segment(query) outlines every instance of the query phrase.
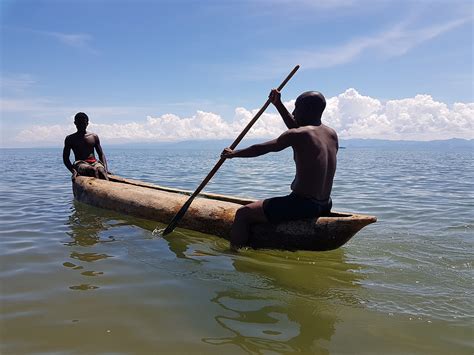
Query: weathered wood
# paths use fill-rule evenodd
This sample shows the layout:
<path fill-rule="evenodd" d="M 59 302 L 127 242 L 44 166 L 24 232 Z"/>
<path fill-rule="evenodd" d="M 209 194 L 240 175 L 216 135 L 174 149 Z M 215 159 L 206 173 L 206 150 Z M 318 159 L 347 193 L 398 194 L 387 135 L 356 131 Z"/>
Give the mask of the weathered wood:
<path fill-rule="evenodd" d="M 80 176 L 73 181 L 73 190 L 75 198 L 80 202 L 134 216 L 165 223 L 173 217 L 187 200 L 190 192 L 182 190 L 167 188 L 135 180 L 124 179 L 113 175 L 110 182 L 89 177 Z M 296 250 L 328 250 L 335 249 L 346 243 L 349 239 L 365 226 L 376 221 L 376 217 L 366 215 L 332 212 L 331 216 L 319 218 L 280 223 L 275 225 L 268 223 L 256 225 L 252 227 L 249 246 L 256 248 L 262 248 Z M 229 239 L 230 231 L 236 210 L 243 205 L 255 200 L 215 194 L 200 194 L 193 202 L 189 209 L 180 222 L 181 227 Z"/>

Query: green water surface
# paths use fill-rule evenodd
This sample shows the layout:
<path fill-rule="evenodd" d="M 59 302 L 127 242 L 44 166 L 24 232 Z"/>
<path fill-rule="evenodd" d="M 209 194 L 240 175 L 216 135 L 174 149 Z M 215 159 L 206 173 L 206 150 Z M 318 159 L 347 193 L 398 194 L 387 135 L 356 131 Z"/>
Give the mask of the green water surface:
<path fill-rule="evenodd" d="M 401 161 L 399 152 L 346 151 L 339 159 L 340 165 L 333 198 L 337 209 L 378 215 L 379 221 L 361 231 L 344 247 L 328 253 L 243 250 L 239 253 L 230 252 L 227 241 L 215 237 L 180 229 L 163 239 L 152 235 L 152 230 L 166 226 L 73 202 L 69 178 L 58 159 L 48 161 L 53 151 L 3 150 L 0 193 L 1 354 L 47 353 L 70 354 L 280 354 L 285 353 L 322 354 L 364 353 L 381 354 L 469 354 L 473 353 L 472 255 L 472 213 L 471 152 L 449 154 L 437 152 L 418 155 L 417 163 Z M 149 161 L 169 162 L 176 170 L 195 169 L 194 175 L 202 174 L 213 155 L 207 152 L 196 153 L 156 152 L 153 159 L 143 157 L 142 152 L 109 152 L 110 165 L 127 176 L 192 190 L 193 176 L 166 173 L 166 168 L 150 176 Z M 255 196 L 281 192 L 277 187 L 291 179 L 291 169 L 270 160 L 256 160 L 255 166 L 229 164 L 208 191 L 226 193 L 233 179 L 241 181 L 237 194 Z M 260 165 L 274 167 L 268 179 L 254 174 L 263 181 L 251 186 L 243 181 L 253 171 L 259 171 Z M 25 167 L 29 173 L 35 172 L 35 161 L 47 161 L 44 170 L 54 172 L 53 178 L 28 173 L 27 184 L 18 177 Z M 440 178 L 459 165 L 466 167 L 456 183 Z M 127 169 L 126 161 L 132 155 L 143 173 Z M 377 163 L 377 170 L 351 168 L 354 160 L 359 168 Z M 445 160 L 436 159 L 436 154 L 444 154 Z M 273 178 L 283 175 L 279 184 Z M 265 183 L 265 192 L 258 189 Z"/>

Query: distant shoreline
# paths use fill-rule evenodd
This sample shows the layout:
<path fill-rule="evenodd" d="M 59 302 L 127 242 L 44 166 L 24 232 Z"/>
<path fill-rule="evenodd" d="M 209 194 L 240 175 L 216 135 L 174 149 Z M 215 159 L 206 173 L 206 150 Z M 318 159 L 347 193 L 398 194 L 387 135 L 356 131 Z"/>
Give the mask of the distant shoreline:
<path fill-rule="evenodd" d="M 452 138 L 453 139 L 424 141 L 402 140 L 363 139 L 340 139 L 340 149 L 361 148 L 404 148 L 451 149 L 474 149 L 474 139 L 466 140 L 468 139 Z M 125 149 L 222 149 L 228 146 L 232 143 L 233 139 L 221 139 L 219 140 L 190 140 L 175 142 L 147 142 L 139 143 L 135 142 L 125 143 L 117 143 L 102 141 L 103 146 L 110 149 L 118 148 Z M 55 145 L 46 145 L 26 147 L 19 146 L 17 147 L 0 147 L 0 149 L 33 149 L 62 148 L 61 144 Z M 262 142 L 270 138 L 263 138 L 259 139 L 244 139 L 239 146 L 242 147 Z"/>

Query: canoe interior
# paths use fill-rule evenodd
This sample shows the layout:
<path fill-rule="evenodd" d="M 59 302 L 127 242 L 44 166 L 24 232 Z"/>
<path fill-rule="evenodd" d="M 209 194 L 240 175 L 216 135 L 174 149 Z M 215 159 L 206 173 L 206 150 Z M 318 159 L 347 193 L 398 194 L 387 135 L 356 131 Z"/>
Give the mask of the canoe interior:
<path fill-rule="evenodd" d="M 168 192 L 177 193 L 189 196 L 193 193 L 193 191 L 171 188 L 144 182 L 139 180 L 127 179 L 114 175 L 110 175 L 109 178 L 112 181 L 151 189 Z M 224 195 L 211 193 L 200 193 L 198 196 L 213 200 L 230 202 L 235 203 L 241 205 L 245 205 L 257 201 L 256 199 L 247 198 Z M 332 211 L 330 214 L 326 215 L 326 217 L 349 217 L 353 214 L 348 213 Z"/>

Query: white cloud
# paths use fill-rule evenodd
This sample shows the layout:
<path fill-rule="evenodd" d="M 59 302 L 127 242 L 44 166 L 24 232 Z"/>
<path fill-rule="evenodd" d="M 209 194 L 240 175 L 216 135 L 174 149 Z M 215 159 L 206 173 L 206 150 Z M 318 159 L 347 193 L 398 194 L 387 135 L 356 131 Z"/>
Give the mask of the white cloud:
<path fill-rule="evenodd" d="M 33 119 L 41 119 L 55 117 L 61 117 L 65 118 L 73 112 L 85 111 L 98 120 L 106 119 L 112 117 L 117 118 L 134 116 L 139 112 L 145 114 L 156 109 L 152 107 L 136 106 L 84 106 L 80 105 L 68 106 L 56 99 L 52 99 L 39 97 L 31 98 L 0 98 L 0 104 L 1 114 L 6 118 L 11 114 L 17 115 L 21 114 Z"/>
<path fill-rule="evenodd" d="M 33 30 L 24 28 L 24 30 L 28 31 L 44 36 L 52 38 L 67 46 L 77 48 L 82 50 L 86 50 L 91 53 L 96 54 L 99 52 L 93 48 L 90 44 L 94 38 L 90 35 L 85 33 L 65 33 L 50 31 Z"/>
<path fill-rule="evenodd" d="M 347 64 L 359 58 L 367 53 L 387 58 L 391 57 L 402 56 L 412 49 L 447 32 L 472 21 L 472 16 L 469 16 L 433 25 L 417 28 L 410 28 L 409 26 L 413 19 L 405 20 L 384 31 L 368 36 L 353 38 L 346 42 L 329 47 L 324 47 L 295 50 L 286 49 L 278 52 L 272 51 L 267 54 L 262 63 L 250 68 L 245 77 L 256 78 L 270 78 L 281 72 L 285 72 L 287 68 L 297 63 L 306 69 L 316 69 L 327 68 Z"/>
<path fill-rule="evenodd" d="M 90 35 L 86 34 L 69 34 L 54 32 L 49 32 L 45 34 L 47 34 L 57 39 L 61 42 L 67 45 L 75 47 L 82 48 L 87 47 L 92 38 Z"/>
<path fill-rule="evenodd" d="M 2 96 L 6 95 L 4 93 L 22 94 L 30 88 L 36 84 L 36 80 L 29 74 L 24 73 L 20 74 L 12 75 L 0 77 L 0 87 Z"/>
<path fill-rule="evenodd" d="M 384 103 L 376 99 L 361 95 L 354 89 L 349 89 L 342 94 L 328 100 L 328 111 L 325 117 L 329 125 L 333 125 L 342 138 L 369 138 L 415 140 L 445 139 L 454 137 L 470 139 L 474 138 L 474 103 L 456 103 L 450 108 L 444 103 L 436 101 L 429 95 L 416 95 L 415 97 L 397 100 L 390 100 Z"/>
<path fill-rule="evenodd" d="M 336 129 L 341 138 L 362 138 L 416 140 L 446 139 L 455 137 L 470 139 L 474 139 L 474 103 L 456 103 L 450 106 L 444 103 L 436 101 L 429 95 L 418 95 L 414 97 L 383 102 L 375 98 L 362 95 L 352 88 L 339 95 L 328 99 L 327 106 L 322 122 Z M 167 114 L 157 117 L 148 116 L 143 122 L 137 122 L 106 124 L 91 124 L 89 128 L 96 133 L 106 142 L 138 142 L 177 141 L 193 139 L 212 139 L 235 138 L 255 114 L 258 110 L 250 110 L 240 107 L 235 109 L 235 114 L 232 121 L 225 120 L 220 116 L 210 112 L 198 111 L 191 117 L 182 117 L 172 114 Z M 48 144 L 62 142 L 65 136 L 74 131 L 72 121 L 67 125 L 36 125 L 20 132 L 15 141 L 31 144 Z M 264 113 L 247 135 L 248 137 L 265 139 L 278 136 L 286 129 L 279 115 L 275 113 Z M 294 106 L 294 100 L 284 103 L 291 112 Z"/>
<path fill-rule="evenodd" d="M 43 98 L 26 99 L 20 98 L 19 99 L 13 98 L 0 98 L 0 107 L 3 112 L 20 112 L 24 113 L 28 112 L 37 111 L 37 112 L 46 111 L 50 112 L 59 110 L 52 107 L 54 103 L 50 100 Z"/>
<path fill-rule="evenodd" d="M 66 135 L 71 133 L 74 129 L 73 123 L 69 125 L 55 125 L 45 126 L 35 125 L 28 129 L 23 130 L 16 136 L 16 141 L 21 142 L 26 142 L 33 145 L 40 143 L 52 144 L 56 144 L 59 142 L 63 142 Z"/>

